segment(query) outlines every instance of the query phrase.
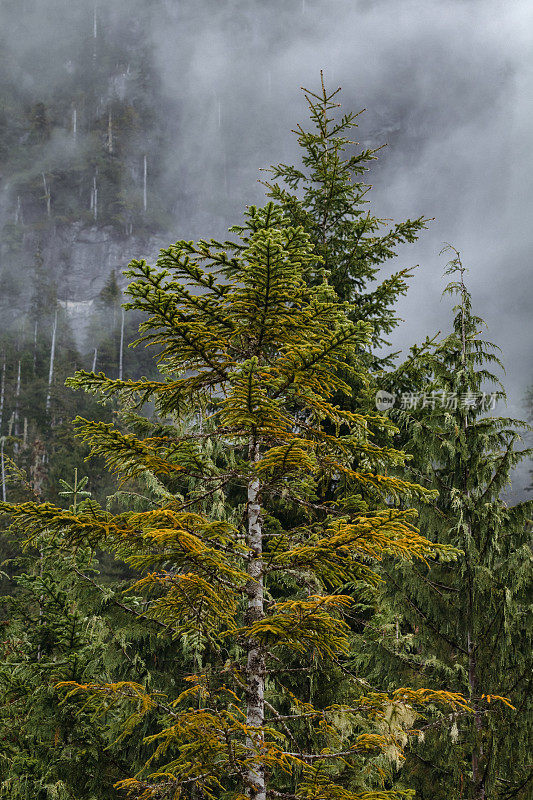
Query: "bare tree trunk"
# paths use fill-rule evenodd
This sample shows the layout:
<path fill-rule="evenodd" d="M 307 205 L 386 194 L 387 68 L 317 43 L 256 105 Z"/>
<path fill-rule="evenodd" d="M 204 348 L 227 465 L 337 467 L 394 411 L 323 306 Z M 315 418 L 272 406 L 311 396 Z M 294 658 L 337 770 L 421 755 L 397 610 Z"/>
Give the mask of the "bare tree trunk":
<path fill-rule="evenodd" d="M 145 213 L 147 210 L 147 157 L 145 153 L 143 163 L 143 209 Z"/>
<path fill-rule="evenodd" d="M 20 432 L 19 429 L 19 421 L 21 378 L 21 361 L 19 358 L 17 369 L 17 376 L 15 396 L 15 408 L 13 413 L 14 431 L 14 436 L 18 437 Z M 19 447 L 18 442 L 14 442 L 14 454 L 18 453 Z"/>
<path fill-rule="evenodd" d="M 15 396 L 14 424 L 14 435 L 17 436 L 19 435 L 19 413 L 21 382 L 21 360 L 19 359 L 17 367 L 17 376 Z"/>
<path fill-rule="evenodd" d="M 33 374 L 35 377 L 36 371 L 37 349 L 37 337 L 38 323 L 37 318 L 34 325 L 34 329 L 33 352 Z"/>
<path fill-rule="evenodd" d="M 98 192 L 96 174 L 93 177 L 93 183 L 91 199 L 91 208 L 93 212 L 93 216 L 95 221 L 97 220 L 98 216 Z"/>
<path fill-rule="evenodd" d="M 107 144 L 107 149 L 110 154 L 114 153 L 113 152 L 113 128 L 112 111 L 110 106 L 108 113 L 108 121 Z"/>
<path fill-rule="evenodd" d="M 98 27 L 97 2 L 94 3 L 93 20 L 93 64 L 96 65 L 97 59 L 97 49 Z"/>
<path fill-rule="evenodd" d="M 5 470 L 4 451 L 5 437 L 1 435 L 0 440 L 0 470 L 1 478 L 2 494 L 2 498 L 3 502 L 6 502 L 6 485 Z"/>
<path fill-rule="evenodd" d="M 42 172 L 42 177 L 44 188 L 44 195 L 46 203 L 47 213 L 49 219 L 51 215 L 51 201 L 50 188 L 47 183 L 45 174 L 46 173 Z"/>
<path fill-rule="evenodd" d="M 97 355 L 98 351 L 97 348 L 94 348 L 94 352 L 92 366 L 92 371 L 93 373 L 96 372 L 97 359 Z"/>
<path fill-rule="evenodd" d="M 4 352 L 3 356 L 2 367 L 2 372 L 0 384 L 0 476 L 3 502 L 6 502 L 6 488 L 5 469 L 4 452 L 5 438 L 2 434 L 3 419 L 4 411 L 5 387 L 6 357 Z"/>
<path fill-rule="evenodd" d="M 2 365 L 2 374 L 0 384 L 0 464 L 0 476 L 2 492 L 2 498 L 3 502 L 6 502 L 6 489 L 5 466 L 4 454 L 5 438 L 2 434 L 3 420 L 4 411 L 5 391 L 6 356 L 4 351 Z"/>
<path fill-rule="evenodd" d="M 125 311 L 122 307 L 121 326 L 120 340 L 119 363 L 119 379 L 122 380 L 123 376 L 123 361 L 124 339 L 124 331 L 125 315 Z"/>
<path fill-rule="evenodd" d="M 247 543 L 250 552 L 247 571 L 249 576 L 247 587 L 248 600 L 247 613 L 248 625 L 264 616 L 264 596 L 262 546 L 262 523 L 261 514 L 260 483 L 258 479 L 252 479 L 248 485 L 248 510 Z M 263 649 L 258 643 L 252 640 L 249 644 L 247 659 L 247 702 L 246 723 L 249 728 L 263 728 L 264 717 L 265 659 Z M 250 765 L 247 774 L 247 793 L 251 800 L 266 800 L 266 785 L 263 764 L 256 762 Z M 264 738 L 263 731 L 248 736 L 247 745 L 250 749 L 260 748 Z M 259 448 L 257 442 L 250 442 L 250 458 L 254 463 L 259 457 Z"/>
<path fill-rule="evenodd" d="M 6 356 L 4 351 L 2 363 L 2 370 L 0 384 L 0 433 L 2 432 L 3 418 L 4 409 L 5 391 L 5 384 L 6 362 Z"/>
<path fill-rule="evenodd" d="M 77 136 L 77 111 L 76 107 L 74 107 L 72 113 L 72 127 L 73 139 L 76 140 Z"/>
<path fill-rule="evenodd" d="M 15 215 L 15 224 L 23 223 L 22 207 L 20 194 L 17 197 L 17 205 Z"/>
<path fill-rule="evenodd" d="M 49 375 L 48 380 L 48 390 L 46 400 L 46 409 L 48 412 L 50 408 L 51 396 L 51 390 L 53 378 L 54 370 L 55 351 L 56 341 L 57 323 L 58 313 L 56 308 L 54 319 L 52 337 L 50 359 Z"/>

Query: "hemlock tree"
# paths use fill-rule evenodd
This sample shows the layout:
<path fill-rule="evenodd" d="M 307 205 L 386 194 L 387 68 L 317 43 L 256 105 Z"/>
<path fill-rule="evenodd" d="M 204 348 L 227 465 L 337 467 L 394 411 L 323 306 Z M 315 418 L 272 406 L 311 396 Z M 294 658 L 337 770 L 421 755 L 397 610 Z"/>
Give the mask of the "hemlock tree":
<path fill-rule="evenodd" d="M 9 800 L 33 800 L 38 797 L 66 800 L 94 800 L 108 797 L 114 783 L 125 774 L 125 764 L 117 748 L 113 753 L 106 749 L 111 742 L 107 733 L 95 727 L 89 711 L 83 709 L 83 702 L 62 705 L 63 693 L 57 686 L 60 681 L 98 679 L 106 674 L 103 663 L 111 635 L 106 619 L 80 607 L 80 594 L 72 589 L 76 579 L 74 569 L 87 569 L 88 553 L 63 553 L 59 562 L 57 549 L 45 544 L 41 552 L 18 561 L 18 573 L 13 580 L 15 588 L 10 595 L 1 598 L 3 639 L 0 672 L 0 796 Z"/>
<path fill-rule="evenodd" d="M 466 708 L 460 694 L 403 687 L 389 694 L 375 690 L 350 670 L 351 629 L 348 622 L 352 598 L 342 591 L 347 584 L 363 597 L 377 582 L 374 566 L 385 554 L 403 559 L 451 556 L 451 549 L 430 543 L 414 528 L 412 512 L 400 507 L 427 494 L 420 486 L 388 474 L 405 461 L 402 452 L 372 443 L 375 428 L 392 434 L 395 428 L 384 416 L 340 410 L 330 403 L 333 395 L 350 390 L 338 373 L 349 368 L 353 382 L 365 386 L 368 374 L 358 355 L 372 336 L 369 323 L 351 321 L 326 281 L 309 288 L 303 276 L 318 258 L 304 230 L 289 225 L 272 203 L 262 211 L 251 207 L 240 233 L 243 248 L 227 253 L 214 243 L 181 241 L 162 252 L 155 268 L 139 260 L 131 263 L 130 306 L 148 315 L 139 340 L 158 347 L 161 381 L 110 380 L 104 374 L 78 373 L 69 383 L 132 407 L 151 400 L 162 418 L 186 418 L 193 408 L 209 415 L 202 428 L 142 439 L 111 425 L 78 419 L 79 434 L 125 483 L 140 475 L 194 482 L 194 491 L 170 497 L 163 494 L 153 509 L 112 514 L 93 502 L 77 513 L 46 504 L 1 505 L 30 538 L 45 535 L 114 552 L 143 574 L 131 590 L 146 593 L 145 601 L 129 600 L 137 617 L 178 642 L 195 641 L 199 653 L 194 671 L 175 675 L 176 694 L 165 697 L 149 682 L 67 682 L 70 696 L 86 696 L 87 706 L 116 715 L 121 706 L 132 706 L 124 723 L 124 735 L 148 717 L 157 731 L 145 741 L 154 749 L 143 770 L 117 786 L 138 798 L 193 797 L 376 800 L 410 794 L 384 788 L 423 706 L 444 704 L 447 712 Z M 345 676 L 343 693 L 326 706 L 316 703 L 312 685 L 290 677 L 310 671 L 318 660 Z M 211 499 L 222 495 L 229 513 L 210 513 Z M 230 456 L 219 465 L 209 455 L 215 443 Z M 338 488 L 333 502 L 324 496 L 333 480 Z M 362 500 L 362 494 L 374 497 L 373 506 Z"/>
<path fill-rule="evenodd" d="M 321 72 L 321 91 L 317 93 L 304 89 L 313 127 L 308 131 L 298 124 L 296 132 L 302 152 L 302 167 L 284 164 L 270 167 L 271 180 L 265 182 L 270 197 L 279 204 L 293 225 L 303 225 L 330 276 L 330 283 L 341 299 L 350 302 L 349 318 L 373 323 L 370 341 L 373 351 L 390 343 L 386 339 L 399 322 L 394 307 L 399 297 L 406 292 L 410 269 L 401 270 L 379 282 L 379 272 L 382 265 L 394 257 L 400 244 L 414 242 L 429 220 L 423 217 L 399 223 L 387 229 L 388 221 L 375 216 L 369 208 L 368 192 L 372 187 L 362 181 L 380 148 L 353 152 L 357 144 L 350 138 L 361 112 L 339 115 L 335 112 L 340 108 L 337 98 L 340 88 L 332 92 L 327 91 Z M 391 364 L 390 357 L 374 355 L 375 366 L 388 368 Z"/>
<path fill-rule="evenodd" d="M 434 687 L 447 686 L 467 695 L 475 715 L 454 714 L 448 726 L 428 723 L 424 743 L 411 745 L 408 766 L 409 778 L 422 798 L 437 800 L 453 797 L 526 800 L 531 794 L 533 771 L 531 764 L 532 715 L 531 532 L 532 501 L 509 505 L 504 498 L 512 469 L 531 454 L 518 446 L 521 433 L 528 429 L 526 423 L 493 415 L 480 399 L 492 380 L 499 387 L 493 396 L 504 399 L 504 390 L 491 372 L 493 364 L 499 365 L 494 346 L 478 337 L 484 321 L 473 314 L 459 254 L 455 251 L 448 270 L 454 277 L 445 292 L 459 294 L 452 333 L 432 353 L 426 355 L 422 372 L 433 375 L 430 383 L 424 387 L 425 401 L 391 413 L 409 439 L 407 449 L 414 457 L 406 475 L 439 492 L 438 499 L 421 507 L 420 526 L 426 537 L 453 545 L 464 552 L 453 564 L 402 566 L 388 570 L 398 622 L 396 634 L 380 642 L 374 674 L 383 678 L 388 663 L 389 686 L 406 679 Z M 508 698 L 514 709 L 494 699 L 495 694 Z"/>
<path fill-rule="evenodd" d="M 125 742 L 121 737 L 121 716 L 110 717 L 107 729 L 94 724 L 93 714 L 82 697 L 66 704 L 59 682 L 72 680 L 108 683 L 121 681 L 152 682 L 167 693 L 172 692 L 176 669 L 183 670 L 185 664 L 194 664 L 195 650 L 185 641 L 178 650 L 173 639 L 157 637 L 158 626 L 140 625 L 135 607 L 124 605 L 123 584 L 112 573 L 125 568 L 96 558 L 91 548 L 73 547 L 66 541 L 51 540 L 45 532 L 23 556 L 11 559 L 5 566 L 14 576 L 3 575 L 9 595 L 0 597 L 0 623 L 3 633 L 0 672 L 0 796 L 5 800 L 107 800 L 113 793 L 113 785 L 142 766 L 148 756 L 141 740 L 154 732 L 147 718 Z M 71 499 L 74 513 L 91 507 L 86 477 L 79 479 L 76 470 L 73 481 L 61 481 L 60 497 Z M 131 507 L 146 505 L 141 480 L 130 493 L 120 492 L 108 499 L 115 504 L 128 498 Z M 156 498 L 164 489 L 147 474 Z M 27 495 L 32 487 L 25 485 Z"/>

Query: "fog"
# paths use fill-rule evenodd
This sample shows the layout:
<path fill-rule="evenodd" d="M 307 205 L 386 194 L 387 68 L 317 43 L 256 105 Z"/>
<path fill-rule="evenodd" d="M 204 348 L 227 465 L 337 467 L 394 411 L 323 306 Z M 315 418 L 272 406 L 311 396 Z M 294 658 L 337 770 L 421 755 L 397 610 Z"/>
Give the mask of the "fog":
<path fill-rule="evenodd" d="M 347 110 L 367 109 L 361 120 L 358 139 L 364 146 L 386 145 L 368 179 L 373 185 L 370 207 L 377 215 L 395 220 L 422 215 L 435 218 L 417 244 L 404 248 L 388 270 L 419 264 L 408 295 L 399 304 L 405 322 L 394 336 L 394 349 L 402 348 L 450 325 L 450 303 L 440 299 L 446 258 L 439 254 L 445 241 L 461 251 L 476 312 L 488 321 L 488 337 L 502 347 L 511 416 L 524 416 L 523 396 L 533 377 L 531 349 L 531 279 L 533 187 L 533 7 L 530 0 L 330 0 L 216 1 L 141 0 L 92 4 L 62 0 L 20 1 L 0 5 L 0 24 L 5 40 L 4 70 L 11 71 L 23 92 L 48 95 L 71 80 L 70 66 L 80 48 L 90 47 L 95 25 L 138 37 L 157 80 L 161 103 L 156 124 L 151 126 L 150 147 L 158 147 L 163 166 L 152 192 L 159 190 L 169 206 L 169 239 L 222 235 L 246 204 L 263 202 L 260 168 L 299 157 L 292 128 L 306 119 L 306 106 L 299 87 L 317 88 L 322 68 L 329 87 L 342 86 L 341 100 Z M 55 159 L 63 142 L 52 139 L 50 158 Z M 159 127 L 162 134 L 156 143 L 153 131 Z"/>

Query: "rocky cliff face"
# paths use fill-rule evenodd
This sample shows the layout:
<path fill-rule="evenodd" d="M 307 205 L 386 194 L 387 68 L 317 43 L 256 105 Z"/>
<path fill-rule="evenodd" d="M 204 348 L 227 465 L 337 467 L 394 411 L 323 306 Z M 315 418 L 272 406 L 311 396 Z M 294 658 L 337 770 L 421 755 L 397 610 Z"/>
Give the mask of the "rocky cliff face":
<path fill-rule="evenodd" d="M 138 258 L 154 259 L 164 243 L 163 238 L 154 236 L 140 237 L 132 235 L 128 237 L 120 237 L 113 228 L 92 226 L 87 228 L 81 221 L 56 229 L 41 242 L 45 270 L 58 285 L 58 299 L 75 310 L 77 304 L 90 302 L 99 294 L 109 276 L 110 272 L 115 270 L 120 286 L 126 282 L 121 278 L 123 270 L 131 259 Z M 28 242 L 30 252 L 32 243 Z"/>
<path fill-rule="evenodd" d="M 35 254 L 39 251 L 48 284 L 56 288 L 58 301 L 67 313 L 77 345 L 83 349 L 86 326 L 95 300 L 99 295 L 111 273 L 115 273 L 119 287 L 123 289 L 128 284 L 122 273 L 132 259 L 145 258 L 149 261 L 155 261 L 160 248 L 169 243 L 162 235 L 121 235 L 111 226 L 88 225 L 80 220 L 66 225 L 51 224 L 41 228 L 31 227 L 23 231 L 14 255 L 5 238 L 0 245 L 0 264 L 3 268 L 4 278 L 0 287 L 0 304 L 4 326 L 11 326 L 19 314 L 27 312 L 32 299 L 32 292 L 23 290 L 26 278 L 24 265 L 31 265 L 35 259 Z M 6 190 L 0 193 L 0 229 L 5 229 L 5 224 L 13 215 L 13 201 Z M 15 302 L 9 289 L 20 280 L 20 290 Z"/>
<path fill-rule="evenodd" d="M 80 221 L 53 231 L 44 241 L 42 251 L 45 271 L 56 283 L 59 302 L 67 313 L 77 345 L 84 350 L 87 326 L 94 304 L 110 275 L 114 270 L 120 287 L 125 288 L 127 282 L 122 272 L 132 259 L 145 258 L 149 261 L 154 261 L 160 248 L 167 242 L 159 236 L 136 236 L 120 237 L 112 227 L 85 226 Z"/>

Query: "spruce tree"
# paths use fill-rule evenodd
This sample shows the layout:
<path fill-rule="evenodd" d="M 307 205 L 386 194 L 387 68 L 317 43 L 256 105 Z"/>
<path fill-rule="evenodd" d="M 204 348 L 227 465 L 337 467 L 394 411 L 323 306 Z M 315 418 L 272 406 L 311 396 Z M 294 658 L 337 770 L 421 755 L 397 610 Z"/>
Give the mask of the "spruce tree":
<path fill-rule="evenodd" d="M 390 413 L 400 426 L 412 457 L 407 475 L 440 493 L 435 501 L 420 507 L 420 530 L 429 538 L 461 549 L 458 562 L 384 568 L 397 625 L 389 618 L 388 636 L 378 636 L 374 674 L 388 674 L 389 687 L 407 678 L 434 687 L 447 686 L 465 694 L 475 711 L 474 716 L 455 714 L 444 728 L 430 719 L 425 726 L 425 741 L 411 745 L 407 771 L 421 798 L 444 800 L 449 797 L 526 799 L 531 796 L 532 693 L 531 556 L 531 501 L 508 505 L 505 499 L 513 468 L 531 454 L 518 444 L 528 425 L 513 419 L 493 415 L 494 402 L 505 400 L 505 392 L 492 371 L 500 364 L 495 346 L 479 338 L 484 322 L 473 313 L 459 253 L 455 252 L 447 272 L 454 277 L 445 292 L 458 295 L 452 332 L 430 353 L 416 356 L 404 369 L 431 376 L 421 395 L 403 395 L 403 407 Z"/>
<path fill-rule="evenodd" d="M 351 137 L 361 113 L 350 112 L 340 115 L 337 111 L 341 106 L 337 101 L 340 88 L 329 92 L 321 72 L 321 90 L 317 93 L 304 89 L 312 126 L 309 131 L 299 124 L 295 132 L 301 149 L 301 166 L 278 164 L 267 170 L 272 176 L 265 184 L 269 195 L 278 203 L 294 225 L 303 225 L 330 276 L 330 282 L 340 298 L 350 302 L 350 319 L 372 322 L 371 344 L 374 350 L 389 345 L 388 337 L 399 321 L 394 308 L 399 297 L 406 292 L 411 270 L 403 269 L 380 281 L 379 273 L 383 265 L 395 256 L 399 245 L 414 242 L 429 220 L 422 217 L 388 226 L 389 221 L 377 217 L 370 208 L 368 196 L 371 186 L 363 181 L 380 148 L 359 150 Z M 376 366 L 384 367 L 392 365 L 389 357 L 376 358 Z"/>
<path fill-rule="evenodd" d="M 148 719 L 155 730 L 144 742 L 154 750 L 142 769 L 117 785 L 133 797 L 285 798 L 377 800 L 409 794 L 385 788 L 392 767 L 399 761 L 421 707 L 445 705 L 446 711 L 467 709 L 460 694 L 422 688 L 380 692 L 352 672 L 350 655 L 355 634 L 349 623 L 353 599 L 343 591 L 347 584 L 363 598 L 376 587 L 376 563 L 386 555 L 402 559 L 448 557 L 452 549 L 428 542 L 416 529 L 408 501 L 428 495 L 421 486 L 389 474 L 405 461 L 402 452 L 373 443 L 374 430 L 393 435 L 395 429 L 383 415 L 341 410 L 330 402 L 336 394 L 352 391 L 342 376 L 348 368 L 353 383 L 365 387 L 369 370 L 360 357 L 372 334 L 369 322 L 353 321 L 323 277 L 311 286 L 303 278 L 320 260 L 306 231 L 291 225 L 272 203 L 262 210 L 250 207 L 245 225 L 237 228 L 242 244 L 231 253 L 215 243 L 180 241 L 162 252 L 155 268 L 142 261 L 131 262 L 130 307 L 147 315 L 139 341 L 157 347 L 161 380 L 112 380 L 102 374 L 79 372 L 69 383 L 105 398 L 118 398 L 128 413 L 150 400 L 162 421 L 176 422 L 196 413 L 198 426 L 141 438 L 116 425 L 77 419 L 78 434 L 125 484 L 141 476 L 161 487 L 177 479 L 185 490 L 174 494 L 162 490 L 153 508 L 112 513 L 92 501 L 76 512 L 45 503 L 1 504 L 30 541 L 37 536 L 111 551 L 141 573 L 131 589 L 137 596 L 123 602 L 137 618 L 180 646 L 192 641 L 197 653 L 194 668 L 175 671 L 175 692 L 163 694 L 150 681 L 67 681 L 68 696 L 86 698 L 86 707 L 115 716 L 121 707 L 129 707 L 124 736 Z M 345 678 L 344 688 L 325 704 L 313 685 L 290 677 L 311 672 L 318 661 Z M 227 455 L 219 460 L 210 457 L 215 445 Z M 222 499 L 226 513 L 215 511 Z M 334 481 L 335 498 L 327 496 Z"/>

